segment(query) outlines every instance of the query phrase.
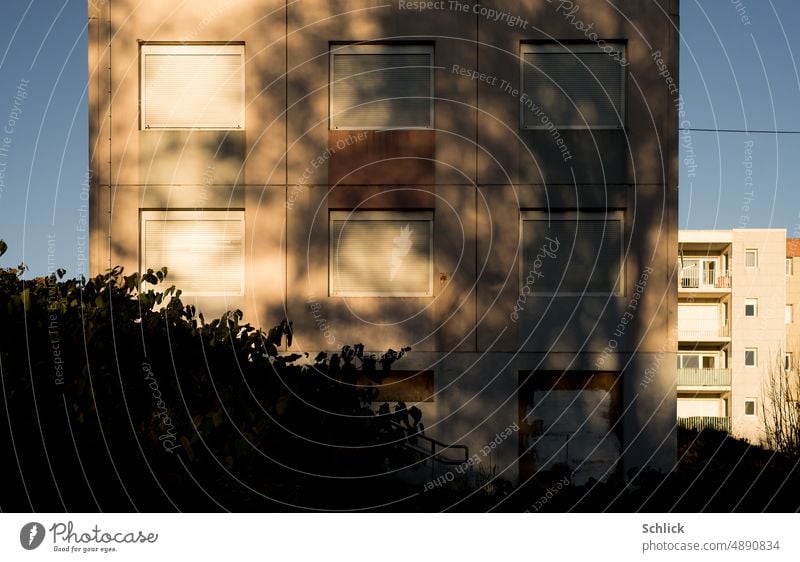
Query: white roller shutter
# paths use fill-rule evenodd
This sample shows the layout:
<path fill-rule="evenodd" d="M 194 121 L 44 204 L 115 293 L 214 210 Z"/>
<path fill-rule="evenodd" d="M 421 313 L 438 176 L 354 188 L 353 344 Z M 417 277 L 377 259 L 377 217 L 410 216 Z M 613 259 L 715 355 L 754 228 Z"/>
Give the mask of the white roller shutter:
<path fill-rule="evenodd" d="M 332 212 L 330 227 L 330 288 L 332 296 L 428 296 L 432 294 L 432 237 L 433 231 L 432 212 Z"/>
<path fill-rule="evenodd" d="M 522 124 L 523 128 L 546 128 L 549 122 L 560 128 L 621 128 L 624 123 L 624 68 L 615 57 L 592 45 L 568 46 L 564 47 L 548 45 L 524 45 L 522 55 Z M 614 47 L 620 59 L 624 57 L 622 45 Z"/>
<path fill-rule="evenodd" d="M 720 330 L 719 307 L 717 304 L 694 304 L 690 305 L 678 305 L 678 330 L 688 336 L 707 337 L 712 337 L 720 335 Z"/>
<path fill-rule="evenodd" d="M 522 262 L 521 283 L 529 285 L 531 293 L 550 294 L 617 294 L 623 291 L 622 267 L 623 263 L 623 218 L 621 212 L 597 213 L 593 212 L 571 213 L 549 213 L 531 211 L 523 214 L 522 233 Z"/>
<path fill-rule="evenodd" d="M 141 129 L 186 128 L 219 129 L 244 129 L 244 45 L 152 45 L 144 44 L 141 48 Z"/>
<path fill-rule="evenodd" d="M 244 233 L 243 212 L 239 211 L 154 211 L 142 213 L 142 270 L 168 268 L 167 286 L 174 284 L 187 295 L 200 296 L 235 296 L 243 294 L 244 266 L 243 237 Z"/>
<path fill-rule="evenodd" d="M 332 74 L 331 79 L 331 129 L 432 128 L 432 79 L 433 53 L 430 47 L 393 46 L 389 45 L 372 46 L 366 45 L 341 48 L 331 53 Z"/>

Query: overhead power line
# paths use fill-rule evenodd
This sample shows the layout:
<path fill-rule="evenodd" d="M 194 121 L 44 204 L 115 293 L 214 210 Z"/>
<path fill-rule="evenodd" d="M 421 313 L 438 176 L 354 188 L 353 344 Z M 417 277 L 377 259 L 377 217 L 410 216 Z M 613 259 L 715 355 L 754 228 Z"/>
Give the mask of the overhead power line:
<path fill-rule="evenodd" d="M 703 128 L 679 128 L 680 131 L 703 132 L 728 133 L 762 134 L 800 134 L 800 131 L 796 130 L 768 130 L 752 129 L 748 130 L 742 129 L 725 129 Z"/>

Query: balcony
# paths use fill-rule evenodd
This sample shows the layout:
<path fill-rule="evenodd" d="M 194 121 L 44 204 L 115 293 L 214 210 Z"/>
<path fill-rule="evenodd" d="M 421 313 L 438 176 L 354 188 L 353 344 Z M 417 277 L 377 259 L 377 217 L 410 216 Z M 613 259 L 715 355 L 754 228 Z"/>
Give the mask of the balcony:
<path fill-rule="evenodd" d="M 713 269 L 709 270 L 701 270 L 696 267 L 685 268 L 680 272 L 679 285 L 680 290 L 686 292 L 730 293 L 731 288 L 731 278 L 728 271 L 717 270 Z"/>
<path fill-rule="evenodd" d="M 713 368 L 678 368 L 677 386 L 704 387 L 730 387 L 731 383 L 731 369 Z"/>
<path fill-rule="evenodd" d="M 677 422 L 677 426 L 687 429 L 699 431 L 705 429 L 717 431 L 721 431 L 730 433 L 730 429 L 731 421 L 730 417 L 695 416 L 690 417 L 678 418 Z"/>
<path fill-rule="evenodd" d="M 684 341 L 713 341 L 720 340 L 729 341 L 730 337 L 730 324 L 724 324 L 722 325 L 691 325 L 687 327 L 681 327 L 679 324 L 678 333 L 678 339 Z"/>

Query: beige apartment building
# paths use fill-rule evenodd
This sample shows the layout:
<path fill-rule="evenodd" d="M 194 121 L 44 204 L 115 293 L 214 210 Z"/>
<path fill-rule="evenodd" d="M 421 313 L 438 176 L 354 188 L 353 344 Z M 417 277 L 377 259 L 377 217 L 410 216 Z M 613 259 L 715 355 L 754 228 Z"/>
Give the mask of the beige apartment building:
<path fill-rule="evenodd" d="M 732 435 L 758 443 L 764 440 L 764 410 L 765 405 L 764 385 L 769 374 L 791 366 L 790 344 L 798 335 L 794 319 L 795 302 L 800 304 L 800 289 L 793 274 L 797 240 L 787 239 L 785 229 L 734 229 L 730 230 L 683 230 L 679 232 L 681 272 L 679 282 L 678 329 L 678 417 L 681 425 L 697 427 L 712 427 L 730 431 Z"/>
<path fill-rule="evenodd" d="M 381 391 L 386 400 L 405 400 L 421 407 L 429 436 L 468 446 L 471 454 L 489 449 L 481 467 L 521 481 L 542 471 L 568 468 L 577 483 L 648 467 L 670 471 L 676 461 L 677 231 L 678 15 L 678 0 L 584 0 L 568 10 L 559 2 L 380 2 L 369 0 L 247 0 L 171 2 L 152 0 L 90 1 L 89 84 L 91 188 L 91 269 L 95 273 L 117 264 L 129 271 L 166 266 L 185 298 L 209 314 L 239 308 L 251 324 L 267 329 L 286 316 L 295 323 L 294 351 L 333 351 L 360 341 L 376 352 L 405 345 L 413 348 Z"/>

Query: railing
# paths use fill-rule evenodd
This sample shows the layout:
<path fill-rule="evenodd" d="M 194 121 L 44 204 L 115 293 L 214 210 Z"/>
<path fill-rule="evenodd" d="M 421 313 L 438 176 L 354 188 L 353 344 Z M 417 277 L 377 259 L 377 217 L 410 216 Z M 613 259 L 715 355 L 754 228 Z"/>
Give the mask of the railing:
<path fill-rule="evenodd" d="M 731 278 L 728 271 L 707 270 L 701 271 L 696 268 L 688 268 L 681 271 L 680 276 L 680 288 L 689 289 L 730 289 L 731 285 Z"/>
<path fill-rule="evenodd" d="M 452 466 L 465 464 L 469 458 L 469 451 L 466 445 L 446 444 L 426 436 L 420 433 L 418 433 L 413 436 L 418 440 L 427 442 L 429 448 L 425 448 L 420 445 L 411 443 L 407 440 L 404 445 L 407 448 L 427 456 L 431 463 L 431 470 L 432 478 L 435 473 L 435 463 Z M 459 451 L 464 454 L 462 459 L 444 456 L 443 452 L 448 450 Z M 394 421 L 390 421 L 391 425 L 406 432 L 408 428 Z"/>
<path fill-rule="evenodd" d="M 687 429 L 699 431 L 706 429 L 726 432 L 730 433 L 730 417 L 697 416 L 678 418 L 677 421 L 678 426 Z"/>
<path fill-rule="evenodd" d="M 677 382 L 678 386 L 731 386 L 731 370 L 719 368 L 679 368 L 678 373 Z"/>
<path fill-rule="evenodd" d="M 693 340 L 705 338 L 709 338 L 730 337 L 730 327 L 729 323 L 724 325 L 694 328 L 678 328 L 678 337 L 682 340 Z"/>

